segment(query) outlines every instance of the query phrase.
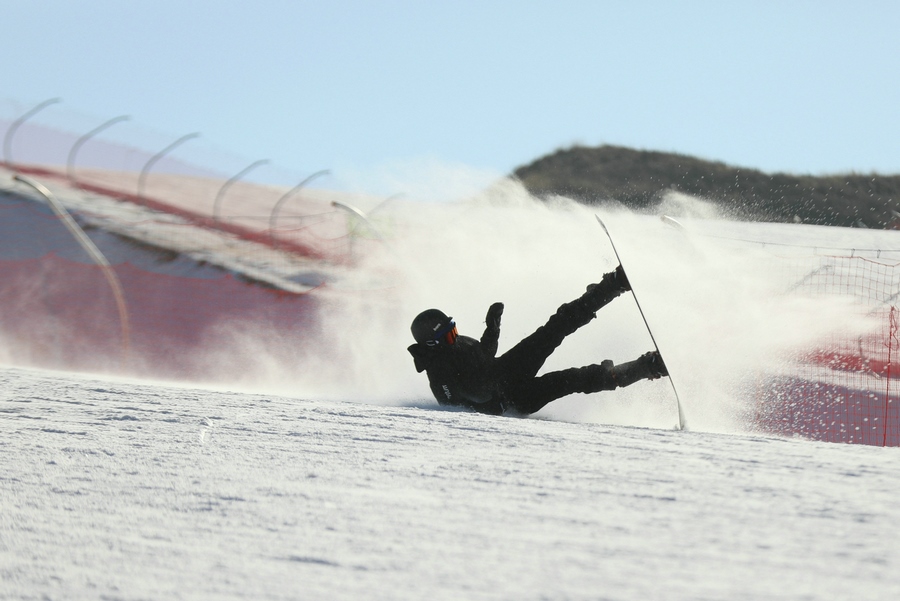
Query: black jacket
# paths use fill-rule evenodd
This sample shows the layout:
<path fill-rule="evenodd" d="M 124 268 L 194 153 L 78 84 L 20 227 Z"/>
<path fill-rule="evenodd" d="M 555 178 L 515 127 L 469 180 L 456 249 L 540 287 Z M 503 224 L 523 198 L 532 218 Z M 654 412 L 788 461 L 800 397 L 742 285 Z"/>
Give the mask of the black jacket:
<path fill-rule="evenodd" d="M 500 318 L 503 308 L 502 303 L 495 303 L 488 311 L 486 328 L 480 341 L 467 336 L 458 336 L 453 345 L 443 344 L 433 347 L 417 344 L 411 345 L 408 349 L 414 360 L 417 372 L 426 371 L 431 389 L 439 404 L 469 407 L 483 413 L 499 414 L 503 412 L 501 389 L 496 368 L 496 357 L 500 328 Z"/>

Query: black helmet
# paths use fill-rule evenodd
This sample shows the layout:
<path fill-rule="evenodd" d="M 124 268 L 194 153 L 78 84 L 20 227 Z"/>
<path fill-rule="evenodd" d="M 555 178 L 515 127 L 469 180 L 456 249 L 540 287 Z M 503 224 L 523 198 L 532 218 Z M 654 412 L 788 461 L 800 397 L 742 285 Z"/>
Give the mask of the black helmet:
<path fill-rule="evenodd" d="M 429 309 L 419 314 L 413 321 L 411 327 L 412 334 L 417 343 L 429 346 L 435 346 L 445 341 L 451 344 L 455 339 L 455 324 L 451 318 L 441 311 L 436 309 Z"/>

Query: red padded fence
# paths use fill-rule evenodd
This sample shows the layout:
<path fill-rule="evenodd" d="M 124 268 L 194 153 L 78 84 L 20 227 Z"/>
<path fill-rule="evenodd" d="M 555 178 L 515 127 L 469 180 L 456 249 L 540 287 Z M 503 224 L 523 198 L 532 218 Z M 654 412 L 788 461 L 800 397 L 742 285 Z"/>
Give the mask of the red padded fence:
<path fill-rule="evenodd" d="M 8 354 L 17 363 L 62 369 L 110 371 L 169 378 L 204 378 L 217 370 L 205 360 L 211 345 L 217 344 L 224 328 L 240 329 L 258 336 L 262 344 L 272 347 L 293 346 L 299 354 L 304 342 L 315 335 L 316 298 L 311 295 L 288 294 L 248 283 L 224 272 L 218 277 L 186 277 L 154 273 L 123 262 L 113 267 L 125 293 L 129 319 L 128 348 L 112 294 L 99 267 L 66 259 L 52 253 L 36 258 L 0 262 L 0 329 Z"/>
<path fill-rule="evenodd" d="M 211 351 L 228 339 L 229 332 L 256 337 L 262 347 L 289 349 L 286 354 L 299 356 L 304 343 L 316 335 L 317 296 L 289 293 L 236 275 L 222 268 L 155 247 L 145 246 L 93 228 L 89 233 L 107 257 L 123 291 L 127 308 L 127 322 L 123 324 L 114 295 L 100 267 L 93 263 L 46 205 L 11 195 L 0 199 L 0 352 L 14 363 L 59 369 L 105 371 L 157 377 L 203 379 L 214 375 L 217 366 L 210 364 Z"/>
<path fill-rule="evenodd" d="M 102 128 L 80 136 L 28 122 L 19 130 L 15 158 L 4 154 L 0 174 L 0 359 L 40 367 L 87 370 L 105 370 L 157 377 L 208 378 L 215 373 L 215 354 L 239 356 L 249 348 L 260 349 L 258 360 L 271 351 L 289 367 L 298 362 L 305 346 L 325 354 L 317 328 L 327 287 L 346 275 L 379 239 L 362 213 L 354 208 L 358 197 L 307 186 L 323 169 L 291 188 L 239 182 L 242 173 L 227 180 L 218 168 L 191 164 L 157 153 L 94 137 L 76 162 L 75 150 Z M 113 287 L 72 238 L 46 204 L 12 174 L 26 175 L 52 191 L 109 261 L 124 295 L 127 317 L 118 312 Z M 247 348 L 220 348 L 239 335 Z"/>

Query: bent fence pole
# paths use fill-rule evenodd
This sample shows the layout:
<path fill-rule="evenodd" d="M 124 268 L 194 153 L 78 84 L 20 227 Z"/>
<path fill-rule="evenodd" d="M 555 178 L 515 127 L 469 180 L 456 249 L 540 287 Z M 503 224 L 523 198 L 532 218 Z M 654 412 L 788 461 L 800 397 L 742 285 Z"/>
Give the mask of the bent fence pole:
<path fill-rule="evenodd" d="M 281 208 L 288 198 L 297 192 L 310 182 L 319 177 L 330 173 L 330 170 L 320 170 L 307 177 L 282 196 L 275 204 L 270 215 L 270 221 L 269 226 L 272 245 L 277 249 L 278 245 L 275 234 L 278 216 Z"/>
<path fill-rule="evenodd" d="M 29 118 L 50 105 L 61 102 L 61 98 L 53 98 L 44 101 L 25 113 L 13 122 L 8 129 L 4 137 L 4 163 L 11 166 L 13 162 L 11 150 L 12 140 L 15 133 L 22 124 Z"/>
<path fill-rule="evenodd" d="M 130 325 L 128 313 L 123 291 L 116 275 L 107 259 L 71 216 L 63 204 L 42 184 L 28 177 L 17 174 L 13 178 L 31 187 L 45 197 L 52 209 L 82 248 L 101 269 L 113 293 L 118 310 L 122 339 L 122 365 L 123 369 L 127 367 L 130 353 Z"/>
<path fill-rule="evenodd" d="M 199 132 L 195 132 L 183 136 L 179 138 L 160 151 L 148 160 L 139 175 L 137 193 L 138 198 L 143 198 L 143 190 L 147 174 L 154 164 L 160 160 L 165 155 L 175 149 L 175 148 L 191 139 L 201 136 Z"/>
<path fill-rule="evenodd" d="M 384 238 L 371 222 L 363 211 L 349 204 L 339 201 L 332 201 L 331 206 L 343 210 L 358 218 L 369 227 L 370 230 L 379 241 L 384 241 Z"/>
<path fill-rule="evenodd" d="M 80 148 L 92 137 L 115 124 L 124 121 L 129 120 L 130 116 L 126 115 L 122 115 L 109 120 L 98 126 L 80 137 L 73 145 L 67 157 L 67 177 L 71 183 L 75 183 L 74 168 L 75 159 Z"/>
<path fill-rule="evenodd" d="M 254 169 L 269 162 L 268 158 L 267 159 L 259 160 L 249 165 L 230 178 L 222 185 L 217 194 L 213 206 L 213 218 L 217 223 L 219 220 L 219 210 L 221 202 L 224 197 L 225 193 L 228 188 L 242 177 Z"/>
<path fill-rule="evenodd" d="M 385 242 L 384 238 L 371 222 L 363 211 L 349 204 L 338 201 L 332 201 L 331 206 L 345 211 L 365 224 L 376 238 L 381 242 Z M 349 251 L 350 260 L 354 261 L 354 233 L 348 225 Z"/>

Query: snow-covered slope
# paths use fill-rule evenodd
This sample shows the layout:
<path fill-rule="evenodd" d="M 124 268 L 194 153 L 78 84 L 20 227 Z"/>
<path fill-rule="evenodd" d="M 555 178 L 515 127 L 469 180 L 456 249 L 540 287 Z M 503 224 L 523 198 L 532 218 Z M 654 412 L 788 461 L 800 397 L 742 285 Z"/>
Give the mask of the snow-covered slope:
<path fill-rule="evenodd" d="M 898 450 L 795 440 L 485 416 L 440 410 L 432 402 L 388 406 L 194 389 L 4 368 L 0 378 L 0 599 L 373 599 L 501 599 L 732 600 L 893 599 L 900 595 Z"/>

